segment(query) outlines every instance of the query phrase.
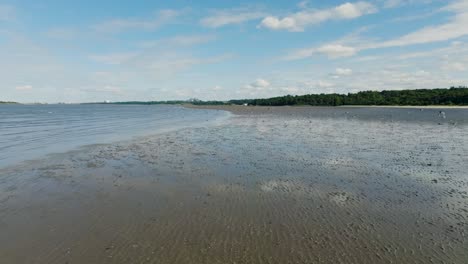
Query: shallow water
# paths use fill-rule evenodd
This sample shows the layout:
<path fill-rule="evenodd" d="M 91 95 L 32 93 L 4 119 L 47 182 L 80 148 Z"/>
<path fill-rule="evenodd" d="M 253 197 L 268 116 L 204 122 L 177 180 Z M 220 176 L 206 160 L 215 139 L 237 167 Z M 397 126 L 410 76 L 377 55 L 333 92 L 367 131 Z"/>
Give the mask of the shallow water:
<path fill-rule="evenodd" d="M 467 263 L 468 257 L 468 127 L 463 123 L 440 122 L 436 119 L 416 120 L 423 113 L 415 114 L 414 120 L 398 119 L 398 113 L 391 120 L 358 118 L 359 114 L 349 110 L 354 116 L 333 116 L 333 108 L 320 110 L 309 108 L 258 114 L 254 113 L 233 116 L 227 123 L 203 127 L 183 129 L 126 142 L 95 146 L 7 168 L 0 171 L 0 258 L 8 263 Z"/>
<path fill-rule="evenodd" d="M 130 139 L 137 136 L 147 135 L 179 128 L 195 126 L 225 117 L 225 113 L 217 111 L 192 111 L 179 106 L 157 105 L 131 105 L 91 104 L 89 105 L 0 105 L 0 167 L 10 165 L 20 161 L 41 157 L 48 154 L 68 151 L 84 145 L 108 143 L 116 141 Z"/>

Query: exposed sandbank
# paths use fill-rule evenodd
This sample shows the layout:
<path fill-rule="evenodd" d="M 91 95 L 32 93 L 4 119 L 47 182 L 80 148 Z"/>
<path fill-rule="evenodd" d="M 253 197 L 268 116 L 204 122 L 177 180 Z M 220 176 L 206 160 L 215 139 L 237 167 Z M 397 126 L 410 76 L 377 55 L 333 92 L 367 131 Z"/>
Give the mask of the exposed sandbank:
<path fill-rule="evenodd" d="M 127 142 L 93 146 L 0 170 L 0 259 L 7 263 L 326 263 L 465 263 L 468 258 L 468 192 L 467 166 L 468 140 L 464 123 L 433 123 L 433 112 L 421 114 L 399 110 L 388 119 L 388 112 L 375 112 L 376 118 L 356 118 L 366 111 L 286 107 L 278 108 L 236 107 L 237 114 L 224 124 L 180 130 Z M 406 115 L 417 116 L 407 123 Z M 446 120 L 456 113 L 448 112 Z M 426 116 L 428 122 L 417 121 Z"/>
<path fill-rule="evenodd" d="M 380 107 L 358 106 L 323 107 L 311 106 L 250 106 L 228 105 L 183 105 L 186 107 L 196 109 L 207 109 L 224 110 L 239 115 L 264 115 L 287 116 L 294 118 L 335 118 L 365 120 L 375 120 L 395 122 L 430 122 L 440 124 L 447 123 L 451 124 L 468 123 L 468 109 L 463 107 L 445 108 L 397 107 Z"/>

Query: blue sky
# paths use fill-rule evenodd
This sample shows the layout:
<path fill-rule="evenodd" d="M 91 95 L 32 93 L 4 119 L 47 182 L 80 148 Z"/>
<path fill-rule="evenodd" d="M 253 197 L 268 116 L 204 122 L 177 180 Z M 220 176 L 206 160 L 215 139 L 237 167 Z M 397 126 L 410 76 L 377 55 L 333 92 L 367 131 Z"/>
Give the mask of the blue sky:
<path fill-rule="evenodd" d="M 326 93 L 345 93 L 366 90 L 429 88 L 468 84 L 468 0 L 376 0 L 348 2 L 335 0 L 287 1 L 130 1 L 0 0 L 0 99 L 24 102 L 73 102 L 137 100 L 164 100 L 198 98 L 206 100 L 263 97 L 291 94 Z"/>

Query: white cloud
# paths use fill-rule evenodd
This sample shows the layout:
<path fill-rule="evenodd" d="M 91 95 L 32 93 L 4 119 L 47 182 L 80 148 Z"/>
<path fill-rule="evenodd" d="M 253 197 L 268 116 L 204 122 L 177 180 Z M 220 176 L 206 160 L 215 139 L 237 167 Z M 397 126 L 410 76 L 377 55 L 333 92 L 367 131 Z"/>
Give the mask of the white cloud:
<path fill-rule="evenodd" d="M 313 9 L 301 11 L 282 18 L 272 16 L 268 16 L 263 19 L 260 25 L 262 27 L 274 30 L 286 30 L 294 32 L 300 31 L 304 31 L 307 26 L 319 24 L 329 20 L 347 20 L 357 18 L 369 14 L 375 13 L 379 10 L 372 4 L 367 2 L 359 1 L 361 2 L 351 3 L 348 2 L 332 8 L 317 10 Z"/>
<path fill-rule="evenodd" d="M 404 0 L 386 0 L 384 3 L 384 7 L 387 8 L 391 8 L 396 7 L 401 5 L 406 1 Z"/>
<path fill-rule="evenodd" d="M 414 73 L 415 76 L 423 77 L 427 77 L 430 76 L 430 72 L 424 70 L 420 70 Z"/>
<path fill-rule="evenodd" d="M 264 79 L 260 78 L 258 78 L 253 82 L 244 86 L 245 89 L 257 89 L 259 90 L 264 89 L 270 86 L 271 85 L 270 82 Z"/>
<path fill-rule="evenodd" d="M 292 52 L 285 57 L 286 60 L 292 60 L 303 59 L 319 53 L 328 55 L 331 58 L 335 58 L 353 56 L 358 52 L 364 50 L 406 46 L 420 44 L 424 44 L 451 40 L 468 35 L 468 1 L 464 0 L 458 0 L 441 9 L 453 13 L 452 18 L 445 24 L 434 26 L 429 26 L 405 35 L 395 39 L 378 42 L 371 42 L 360 39 L 354 36 L 349 39 L 346 38 L 339 40 L 339 43 L 352 43 L 355 45 L 333 43 L 324 45 L 320 47 L 314 47 L 296 50 Z"/>
<path fill-rule="evenodd" d="M 100 86 L 93 88 L 86 88 L 80 89 L 85 92 L 96 93 L 110 94 L 117 95 L 123 95 L 124 93 L 123 89 L 119 87 L 111 85 L 107 85 L 100 87 Z"/>
<path fill-rule="evenodd" d="M 349 2 L 336 7 L 333 11 L 335 17 L 332 19 L 351 19 L 359 17 L 364 15 L 376 13 L 377 12 L 377 8 L 373 5 L 369 3 L 365 2 L 349 3 Z"/>
<path fill-rule="evenodd" d="M 371 43 L 363 46 L 359 49 L 371 49 L 392 47 L 405 46 L 419 44 L 423 44 L 435 42 L 445 41 L 458 38 L 463 36 L 468 35 L 468 1 L 464 0 L 458 0 L 441 9 L 453 13 L 453 15 L 447 23 L 434 26 L 428 26 L 421 29 L 392 40 L 385 41 L 377 43 Z"/>
<path fill-rule="evenodd" d="M 419 52 L 415 52 L 405 53 L 396 57 L 400 60 L 404 60 L 420 58 L 422 59 L 427 58 L 437 58 L 440 60 L 445 60 L 456 61 L 462 59 L 464 56 L 468 62 L 468 56 L 465 55 L 468 51 L 468 46 L 464 43 L 460 41 L 453 41 L 449 46 L 441 48 L 424 51 Z"/>
<path fill-rule="evenodd" d="M 259 88 L 264 88 L 270 86 L 270 84 L 267 80 L 259 78 L 260 79 L 255 80 L 251 85 L 251 86 Z"/>
<path fill-rule="evenodd" d="M 440 8 L 439 10 L 433 10 L 419 14 L 403 16 L 401 17 L 397 17 L 391 20 L 393 22 L 400 22 L 398 23 L 404 22 L 408 22 L 423 19 L 430 17 L 437 14 L 441 12 Z"/>
<path fill-rule="evenodd" d="M 217 28 L 224 26 L 235 24 L 241 24 L 245 22 L 262 18 L 266 15 L 264 12 L 258 11 L 254 11 L 242 8 L 236 8 L 238 9 L 224 10 L 220 10 L 214 11 L 212 15 L 204 18 L 200 20 L 201 25 L 206 27 Z"/>
<path fill-rule="evenodd" d="M 28 91 L 33 89 L 33 86 L 31 85 L 23 85 L 19 86 L 16 86 L 15 89 L 19 91 Z"/>
<path fill-rule="evenodd" d="M 277 17 L 269 16 L 262 20 L 260 27 L 263 27 L 275 30 L 280 30 L 297 31 L 301 31 L 305 30 L 302 27 L 298 26 L 296 21 L 295 19 L 290 17 L 286 17 L 282 19 L 278 19 Z"/>
<path fill-rule="evenodd" d="M 191 69 L 197 65 L 206 65 L 219 63 L 233 57 L 229 54 L 205 57 L 196 57 L 188 53 L 170 49 L 168 50 L 148 50 L 138 53 L 130 59 L 121 61 L 112 71 L 118 75 L 126 75 L 133 81 L 141 84 L 141 86 L 149 86 L 154 87 L 154 81 L 160 81 L 177 82 L 180 78 L 174 78 L 174 74 L 181 74 Z M 128 85 L 123 85 L 127 87 Z"/>
<path fill-rule="evenodd" d="M 216 36 L 212 35 L 182 35 L 178 36 L 168 38 L 150 41 L 145 41 L 140 44 L 141 47 L 146 48 L 150 48 L 160 46 L 190 46 L 202 44 L 210 42 L 216 39 Z"/>
<path fill-rule="evenodd" d="M 100 33 L 117 33 L 128 30 L 154 30 L 164 25 L 175 21 L 176 18 L 180 16 L 183 11 L 180 11 L 167 9 L 159 11 L 153 18 L 147 19 L 134 19 L 130 18 L 122 19 L 115 19 L 103 22 L 94 26 L 94 29 Z"/>
<path fill-rule="evenodd" d="M 283 58 L 286 60 L 295 60 L 304 59 L 308 57 L 311 57 L 315 52 L 316 54 L 316 48 L 306 48 L 304 49 L 299 49 L 289 53 L 288 55 Z"/>
<path fill-rule="evenodd" d="M 299 2 L 297 5 L 298 7 L 304 9 L 308 7 L 309 3 L 309 1 L 307 0 L 306 0 Z"/>
<path fill-rule="evenodd" d="M 316 48 L 308 48 L 296 50 L 285 57 L 286 60 L 293 60 L 304 59 L 318 53 L 326 55 L 330 58 L 334 58 L 347 57 L 354 55 L 357 51 L 355 48 L 338 44 L 329 44 Z"/>
<path fill-rule="evenodd" d="M 229 99 L 227 88 L 215 93 L 206 83 L 212 76 L 199 66 L 207 66 L 232 58 L 232 54 L 210 54 L 195 56 L 192 50 L 182 46 L 170 46 L 147 49 L 136 49 L 129 52 L 100 54 L 96 53 L 91 56 L 73 46 L 69 51 L 76 52 L 73 57 L 64 57 L 51 47 L 36 44 L 32 39 L 18 33 L 7 35 L 2 40 L 2 49 L 0 49 L 0 70 L 3 74 L 2 81 L 4 87 L 11 87 L 2 92 L 2 99 L 9 101 L 32 102 L 84 102 L 110 100 L 114 101 L 123 100 L 146 100 L 151 97 L 158 100 L 177 99 L 187 99 L 178 91 L 191 91 L 192 95 L 204 98 L 218 99 L 223 98 Z M 193 39 L 178 37 L 173 41 L 178 43 L 198 42 Z M 77 56 L 91 59 L 86 65 L 76 63 Z M 201 93 L 197 95 L 196 89 L 200 89 Z M 98 42 L 102 39 L 91 39 Z M 71 47 L 63 46 L 64 50 Z M 92 62 L 99 61 L 98 65 Z"/>
<path fill-rule="evenodd" d="M 336 70 L 336 74 L 339 75 L 343 75 L 347 76 L 352 74 L 352 70 L 348 68 L 337 68 Z"/>
<path fill-rule="evenodd" d="M 101 88 L 96 89 L 96 91 L 101 92 L 111 93 L 118 94 L 122 94 L 123 92 L 121 88 L 119 87 L 114 86 L 110 85 L 108 85 Z"/>
<path fill-rule="evenodd" d="M 466 71 L 468 69 L 466 65 L 460 62 L 446 62 L 441 68 L 446 71 L 461 71 L 459 72 Z"/>
<path fill-rule="evenodd" d="M 223 55 L 205 58 L 199 58 L 188 55 L 169 54 L 165 55 L 157 54 L 142 54 L 129 66 L 131 67 L 135 66 L 147 71 L 155 77 L 160 76 L 166 76 L 171 75 L 177 72 L 185 70 L 193 66 L 198 65 L 209 64 L 213 64 L 221 62 L 229 58 L 232 58 L 230 54 Z"/>
<path fill-rule="evenodd" d="M 342 44 L 329 44 L 318 48 L 317 51 L 323 54 L 325 54 L 332 58 L 346 57 L 354 55 L 357 52 L 355 48 L 341 45 Z"/>
<path fill-rule="evenodd" d="M 383 3 L 384 8 L 394 8 L 412 4 L 427 4 L 432 2 L 434 0 L 384 0 Z"/>
<path fill-rule="evenodd" d="M 78 40 L 61 46 L 59 51 L 50 44 L 27 34 L 21 35 L 29 30 L 26 25 L 10 27 L 0 22 L 10 34 L 3 34 L 0 55 L 0 68 L 3 75 L 3 86 L 7 88 L 2 96 L 13 101 L 20 100 L 24 102 L 43 101 L 55 102 L 62 101 L 78 102 L 110 99 L 143 100 L 148 98 L 162 100 L 194 97 L 216 99 L 270 97 L 280 95 L 331 92 L 345 92 L 370 89 L 398 89 L 446 87 L 450 85 L 467 84 L 466 74 L 468 69 L 468 50 L 465 38 L 453 38 L 453 47 L 443 49 L 427 47 L 405 51 L 399 48 L 383 52 L 376 50 L 367 56 L 368 61 L 363 57 L 347 58 L 345 62 L 327 62 L 310 60 L 307 64 L 292 63 L 269 65 L 264 62 L 267 54 L 259 53 L 242 56 L 226 70 L 224 65 L 210 65 L 227 59 L 230 55 L 216 54 L 216 49 L 207 51 L 205 47 L 197 46 L 217 39 L 214 32 L 164 37 L 148 32 L 131 39 L 99 34 L 87 27 L 88 32 L 80 28 L 70 31 L 59 26 L 39 31 L 51 37 Z M 366 31 L 362 29 L 330 43 L 324 41 L 322 36 L 315 36 L 316 46 L 309 46 L 291 53 L 290 58 L 300 59 L 315 56 L 338 58 L 351 56 L 364 49 L 378 48 L 382 43 L 403 39 L 392 37 L 380 40 L 365 35 L 374 32 L 372 28 Z M 139 18 L 125 19 L 102 28 L 103 32 L 120 32 L 124 30 L 152 30 L 168 23 L 178 23 L 182 18 L 177 17 L 161 24 L 154 23 L 160 15 Z M 459 31 L 465 30 L 461 21 L 468 8 L 453 3 L 437 13 L 446 16 L 444 20 L 432 21 L 420 30 L 414 31 L 419 33 L 429 29 L 433 30 L 448 24 L 459 23 Z M 244 9 L 231 19 L 213 20 L 212 28 L 251 21 L 245 14 L 258 11 Z M 83 38 L 101 47 L 109 46 L 109 53 L 99 53 L 82 44 Z M 359 14 L 344 6 L 338 19 L 350 19 Z M 310 5 L 301 7 L 304 14 L 312 13 L 313 0 Z M 374 28 L 384 30 L 390 24 L 381 22 Z M 83 57 L 91 59 L 85 64 L 75 62 Z M 302 38 L 296 40 L 290 45 L 301 45 Z M 368 1 L 368 2 L 382 4 L 383 0 Z M 216 82 L 213 82 L 213 70 L 216 71 Z M 238 77 L 248 76 L 252 79 L 243 80 Z M 257 19 L 254 23 L 259 23 L 265 15 Z M 219 39 L 220 45 L 229 39 Z M 68 52 L 74 56 L 62 56 Z M 217 11 L 208 14 L 218 15 Z M 253 40 L 248 37 L 242 41 Z M 18 40 L 9 42 L 9 38 Z M 257 80 L 251 77 L 262 77 Z M 396 65 L 401 67 L 389 68 Z"/>
<path fill-rule="evenodd" d="M 321 80 L 319 80 L 316 85 L 321 88 L 329 88 L 334 86 L 334 84 L 330 82 Z"/>
<path fill-rule="evenodd" d="M 181 46 L 188 46 L 193 45 L 206 43 L 214 40 L 216 36 L 210 35 L 189 35 L 187 36 L 178 36 L 168 39 L 168 43 Z"/>
<path fill-rule="evenodd" d="M 297 87 L 292 86 L 289 86 L 281 88 L 281 92 L 282 91 L 288 94 L 296 94 L 300 92 L 300 89 Z"/>

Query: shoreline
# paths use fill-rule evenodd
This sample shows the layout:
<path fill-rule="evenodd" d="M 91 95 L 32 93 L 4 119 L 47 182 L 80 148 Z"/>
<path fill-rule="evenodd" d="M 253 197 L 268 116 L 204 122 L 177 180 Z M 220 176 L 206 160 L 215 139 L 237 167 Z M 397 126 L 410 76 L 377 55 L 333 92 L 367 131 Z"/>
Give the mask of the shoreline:
<path fill-rule="evenodd" d="M 181 105 L 188 108 L 199 109 L 207 109 L 222 110 L 231 111 L 229 110 L 235 111 L 243 108 L 248 109 L 252 109 L 259 108 L 257 109 L 266 108 L 308 108 L 312 109 L 317 108 L 319 109 L 324 108 L 381 108 L 390 108 L 413 109 L 468 109 L 468 106 L 451 106 L 439 105 L 419 106 L 415 106 L 407 105 L 409 106 L 391 105 L 352 105 L 330 106 L 323 106 L 301 105 L 295 105 L 273 106 L 262 106 L 250 105 L 246 106 L 240 105 L 203 105 L 185 104 Z"/>
<path fill-rule="evenodd" d="M 345 105 L 343 106 L 336 106 L 339 107 L 361 107 L 380 108 L 412 108 L 431 109 L 437 109 L 441 108 L 452 109 L 468 109 L 468 106 L 462 105 L 464 106 L 456 105 L 452 105 L 454 106 L 448 105 L 434 105 L 418 106 L 406 105 L 408 106 L 402 105 Z"/>
<path fill-rule="evenodd" d="M 0 146 L 4 151 L 0 153 L 0 169 L 15 166 L 19 163 L 40 160 L 48 156 L 77 150 L 88 146 L 104 144 L 111 144 L 130 141 L 141 138 L 155 136 L 183 129 L 210 126 L 226 122 L 232 114 L 226 111 L 205 110 L 198 113 L 178 105 L 160 106 L 156 107 L 138 106 L 129 109 L 125 106 L 96 106 L 90 109 L 86 106 L 72 105 L 65 107 L 61 105 L 20 107 L 20 110 L 29 109 L 37 110 L 41 115 L 37 116 L 37 124 L 26 119 L 23 126 L 16 127 L 14 123 L 10 128 L 6 126 Z M 38 125 L 43 120 L 53 120 L 61 124 L 55 127 L 54 137 L 48 136 L 53 132 L 32 134 L 37 139 L 28 145 L 30 138 L 22 137 L 22 133 L 15 134 L 25 128 L 34 131 L 43 129 Z M 80 111 L 95 112 L 93 119 L 74 119 L 73 114 Z M 1 121 L 9 122 L 9 118 L 14 118 L 15 111 L 4 111 L 0 117 L 6 117 Z M 84 126 L 93 131 L 92 136 L 86 133 L 81 133 L 73 127 Z M 124 111 L 121 117 L 106 113 L 110 109 L 117 111 Z M 14 140 L 27 142 L 23 145 L 7 144 L 7 142 Z M 146 113 L 147 117 L 140 117 L 141 113 L 149 109 L 152 111 Z M 24 116 L 24 112 L 19 111 L 18 116 Z"/>
<path fill-rule="evenodd" d="M 468 120 L 466 117 L 468 114 L 468 108 L 463 107 L 445 108 L 425 107 L 427 108 L 415 107 L 366 107 L 357 106 L 345 107 L 341 106 L 337 107 L 319 106 L 264 106 L 214 105 L 185 105 L 183 106 L 192 109 L 202 109 L 221 110 L 230 112 L 235 115 L 252 116 L 259 115 L 263 116 L 268 115 L 282 116 L 290 118 L 336 118 L 374 121 L 385 122 L 429 122 L 437 124 L 468 124 Z"/>

